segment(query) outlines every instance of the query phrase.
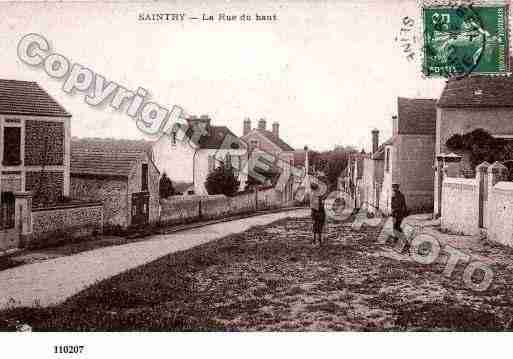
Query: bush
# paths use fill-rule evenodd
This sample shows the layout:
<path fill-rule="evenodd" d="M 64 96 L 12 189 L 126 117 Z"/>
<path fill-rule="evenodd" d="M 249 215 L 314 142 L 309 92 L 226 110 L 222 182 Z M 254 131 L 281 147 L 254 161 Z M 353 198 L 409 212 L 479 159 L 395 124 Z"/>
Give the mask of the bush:
<path fill-rule="evenodd" d="M 172 182 L 169 178 L 165 172 L 164 172 L 159 182 L 159 194 L 160 198 L 167 198 L 175 194 L 175 191 Z"/>
<path fill-rule="evenodd" d="M 233 196 L 237 193 L 240 183 L 236 177 L 234 171 L 231 167 L 221 166 L 210 173 L 207 178 L 205 184 L 206 189 L 209 195 L 223 194 L 227 196 Z"/>
<path fill-rule="evenodd" d="M 472 166 L 475 167 L 485 161 L 491 163 L 504 160 L 505 143 L 502 139 L 497 139 L 492 136 L 486 131 L 482 129 L 477 129 L 463 135 L 457 134 L 450 137 L 446 142 L 446 146 L 452 151 L 468 151 L 470 155 L 470 161 Z"/>

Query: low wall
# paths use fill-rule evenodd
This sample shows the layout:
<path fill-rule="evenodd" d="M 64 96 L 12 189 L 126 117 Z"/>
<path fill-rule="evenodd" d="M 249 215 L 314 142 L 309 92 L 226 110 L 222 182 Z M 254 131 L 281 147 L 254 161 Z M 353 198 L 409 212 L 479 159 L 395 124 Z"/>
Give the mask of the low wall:
<path fill-rule="evenodd" d="M 513 246 L 513 182 L 498 182 L 491 190 L 489 194 L 489 199 L 487 208 L 488 214 L 488 238 L 492 240 L 508 246 Z"/>
<path fill-rule="evenodd" d="M 257 193 L 253 191 L 244 192 L 240 193 L 233 197 L 227 197 L 223 195 L 205 196 L 178 196 L 165 199 L 161 199 L 160 221 L 161 225 L 168 225 L 183 224 L 197 221 L 214 219 L 241 214 L 254 212 L 258 210 L 272 209 L 277 208 L 284 207 L 291 204 L 283 201 L 281 193 L 273 188 L 266 188 L 264 189 L 259 189 Z"/>
<path fill-rule="evenodd" d="M 456 233 L 471 235 L 479 232 L 478 224 L 479 220 L 479 211 L 478 204 L 479 200 L 478 185 L 476 179 L 446 177 L 443 182 L 442 193 L 441 228 Z"/>
<path fill-rule="evenodd" d="M 84 203 L 67 205 L 63 205 L 52 207 L 32 208 L 32 233 L 29 246 L 37 246 L 72 238 L 77 238 L 102 233 L 103 229 L 103 205 L 99 202 Z"/>

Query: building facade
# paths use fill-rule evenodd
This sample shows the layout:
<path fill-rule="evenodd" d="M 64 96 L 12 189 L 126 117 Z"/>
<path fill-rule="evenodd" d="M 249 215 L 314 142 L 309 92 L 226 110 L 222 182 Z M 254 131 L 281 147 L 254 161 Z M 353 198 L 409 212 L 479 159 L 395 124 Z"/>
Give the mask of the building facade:
<path fill-rule="evenodd" d="M 258 123 L 258 127 L 253 129 L 251 126 L 251 120 L 247 118 L 243 123 L 243 136 L 240 138 L 246 143 L 251 157 L 256 158 L 255 154 L 260 152 L 273 157 L 274 166 L 278 168 L 276 172 L 285 171 L 284 176 L 288 180 L 282 183 L 279 181 L 275 184 L 280 188 L 275 188 L 281 192 L 283 201 L 288 202 L 293 200 L 294 194 L 294 184 L 295 176 L 292 176 L 290 171 L 292 166 L 294 166 L 294 149 L 280 137 L 279 128 L 279 123 L 274 122 L 272 126 L 272 131 L 266 130 L 266 119 L 260 119 Z"/>
<path fill-rule="evenodd" d="M 0 139 L 3 147 L 0 153 L 0 166 L 1 170 L 0 185 L 3 192 L 32 191 L 34 206 L 44 206 L 59 202 L 64 197 L 69 196 L 70 134 L 70 121 L 71 115 L 54 100 L 35 82 L 8 80 L 0 80 Z"/>
<path fill-rule="evenodd" d="M 152 146 L 152 157 L 159 171 L 166 174 L 173 182 L 193 183 L 193 193 L 189 194 L 207 195 L 208 193 L 205 187 L 205 183 L 208 176 L 214 169 L 222 165 L 228 158 L 235 171 L 240 183 L 240 190 L 245 189 L 247 178 L 247 171 L 242 167 L 247 165 L 247 151 L 246 144 L 237 137 L 225 126 L 215 126 L 211 124 L 211 119 L 206 115 L 199 117 L 191 117 L 187 119 L 187 125 L 177 125 L 167 133 L 163 134 Z"/>
<path fill-rule="evenodd" d="M 436 174 L 434 181 L 434 215 L 441 215 L 441 207 L 442 183 L 444 175 L 443 168 L 451 166 L 444 159 L 454 151 L 446 146 L 447 140 L 456 134 L 464 135 L 478 129 L 482 129 L 495 137 L 513 139 L 513 86 L 513 78 L 509 76 L 492 77 L 488 76 L 471 76 L 460 80 L 448 80 L 437 105 L 436 116 L 436 134 L 435 151 L 438 159 L 435 164 Z M 462 160 L 456 166 L 454 176 L 462 176 L 464 172 L 471 172 L 471 177 L 475 176 L 474 169 L 467 154 L 463 152 L 455 151 L 457 155 L 462 155 Z"/>
<path fill-rule="evenodd" d="M 124 141 L 108 140 L 91 140 L 83 139 L 72 142 L 71 161 L 71 196 L 77 199 L 102 202 L 104 211 L 103 218 L 105 228 L 114 227 L 125 229 L 129 227 L 136 227 L 159 222 L 159 184 L 160 174 L 147 151 L 120 145 Z M 100 146 L 103 141 L 104 146 Z"/>
<path fill-rule="evenodd" d="M 380 209 L 387 213 L 391 212 L 392 183 L 399 183 L 401 191 L 405 196 L 408 209 L 413 212 L 433 210 L 433 189 L 435 149 L 436 117 L 436 100 L 431 99 L 405 98 L 398 98 L 397 106 L 398 115 L 393 117 L 393 137 L 385 143 L 384 148 L 383 181 L 380 199 Z"/>

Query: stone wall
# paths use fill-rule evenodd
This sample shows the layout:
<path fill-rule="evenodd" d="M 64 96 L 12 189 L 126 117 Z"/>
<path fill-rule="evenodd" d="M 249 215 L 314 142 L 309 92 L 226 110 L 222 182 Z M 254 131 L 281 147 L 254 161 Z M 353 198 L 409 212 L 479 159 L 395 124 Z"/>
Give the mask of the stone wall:
<path fill-rule="evenodd" d="M 126 179 L 105 178 L 83 177 L 74 175 L 71 177 L 70 196 L 77 199 L 92 201 L 102 201 L 104 210 L 103 221 L 106 226 L 119 226 L 123 228 L 129 226 L 127 183 Z"/>
<path fill-rule="evenodd" d="M 94 202 L 89 203 L 73 204 L 56 207 L 50 207 L 35 209 L 32 210 L 32 238 L 30 239 L 29 246 L 43 246 L 48 243 L 65 239 L 78 238 L 102 233 L 103 227 L 103 208 L 101 203 Z"/>
<path fill-rule="evenodd" d="M 33 192 L 33 202 L 34 206 L 47 205 L 58 202 L 62 199 L 63 195 L 64 181 L 64 176 L 62 171 L 43 171 L 26 171 L 26 179 L 25 190 Z"/>
<path fill-rule="evenodd" d="M 65 135 L 63 122 L 38 121 L 34 120 L 26 120 L 25 125 L 25 166 L 46 165 L 63 165 L 64 157 L 64 141 Z"/>
<path fill-rule="evenodd" d="M 254 212 L 257 210 L 262 210 L 286 207 L 289 203 L 284 202 L 281 193 L 273 188 L 259 189 L 257 195 L 254 191 L 241 193 L 233 197 L 227 197 L 223 195 L 207 196 L 177 196 L 166 199 L 161 199 L 160 223 L 163 225 L 183 224 L 203 220 L 208 220 L 221 218 L 229 216 Z"/>
<path fill-rule="evenodd" d="M 479 213 L 479 189 L 477 180 L 475 179 L 445 177 L 443 182 L 442 193 L 442 207 L 441 228 L 454 233 L 459 233 L 469 235 L 477 234 L 479 231 L 478 223 Z"/>

